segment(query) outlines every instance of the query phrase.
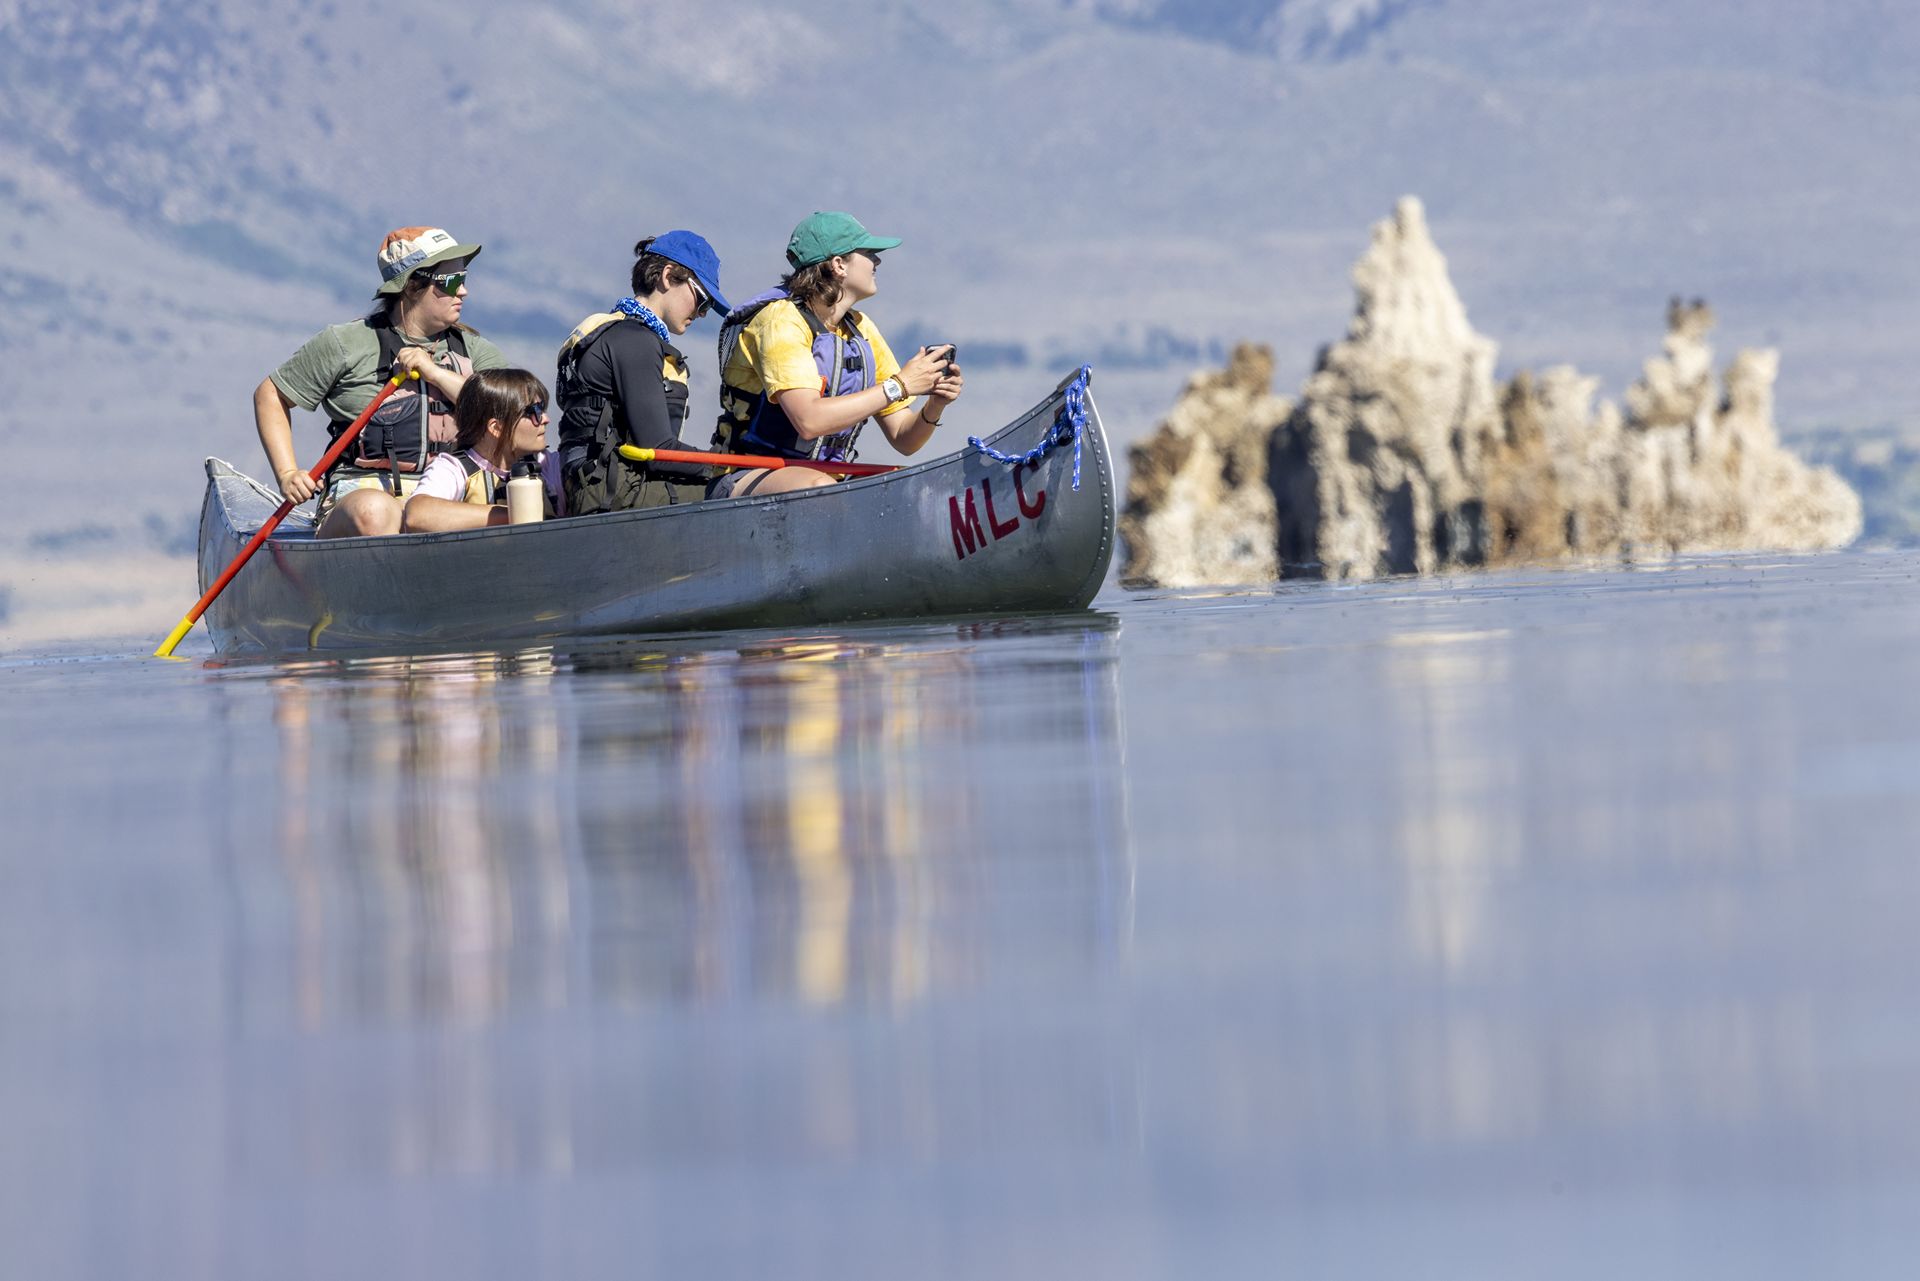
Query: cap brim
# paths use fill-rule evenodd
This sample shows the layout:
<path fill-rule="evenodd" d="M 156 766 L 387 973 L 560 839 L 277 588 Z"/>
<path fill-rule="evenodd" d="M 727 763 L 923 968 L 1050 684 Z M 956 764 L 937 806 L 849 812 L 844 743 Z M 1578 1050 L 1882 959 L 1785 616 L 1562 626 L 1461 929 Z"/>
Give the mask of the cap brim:
<path fill-rule="evenodd" d="M 730 314 L 733 309 L 731 305 L 707 280 L 700 278 L 696 275 L 702 288 L 707 294 L 712 312 L 716 313 L 723 318 Z"/>
<path fill-rule="evenodd" d="M 383 282 L 376 291 L 375 297 L 399 293 L 414 272 L 443 263 L 456 258 L 471 259 L 478 256 L 484 246 L 475 245 L 456 245 L 431 255 L 391 281 Z"/>
<path fill-rule="evenodd" d="M 795 256 L 790 245 L 786 256 L 790 265 L 798 270 L 833 257 L 839 257 L 864 250 L 879 252 L 894 249 L 904 242 L 899 238 L 875 236 L 869 233 L 854 243 L 810 259 L 804 262 Z"/>

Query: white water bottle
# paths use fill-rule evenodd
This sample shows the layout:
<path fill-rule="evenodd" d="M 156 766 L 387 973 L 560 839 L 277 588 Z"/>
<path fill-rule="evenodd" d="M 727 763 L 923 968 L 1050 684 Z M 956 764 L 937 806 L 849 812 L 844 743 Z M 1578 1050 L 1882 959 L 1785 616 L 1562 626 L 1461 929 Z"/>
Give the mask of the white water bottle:
<path fill-rule="evenodd" d="M 509 520 L 510 525 L 537 523 L 544 519 L 544 484 L 538 474 L 524 463 L 515 468 L 515 473 L 506 485 Z"/>

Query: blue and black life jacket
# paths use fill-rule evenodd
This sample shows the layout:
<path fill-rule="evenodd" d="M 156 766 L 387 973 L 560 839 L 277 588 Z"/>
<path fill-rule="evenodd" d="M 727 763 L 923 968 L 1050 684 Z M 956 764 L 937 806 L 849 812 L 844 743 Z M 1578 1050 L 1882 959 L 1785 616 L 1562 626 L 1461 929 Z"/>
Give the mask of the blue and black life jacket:
<path fill-rule="evenodd" d="M 718 344 L 721 381 L 721 415 L 714 434 L 714 449 L 724 452 L 768 455 L 826 461 L 845 461 L 854 458 L 854 442 L 867 419 L 832 435 L 808 441 L 801 438 L 788 416 L 766 392 L 751 393 L 725 384 L 726 370 L 736 351 L 742 330 L 766 307 L 778 304 L 792 306 L 805 320 L 813 335 L 812 352 L 820 377 L 823 396 L 853 395 L 874 386 L 877 362 L 871 344 L 850 320 L 844 324 L 851 334 L 826 328 L 809 307 L 792 302 L 785 289 L 775 289 L 747 301 L 728 315 L 722 326 Z"/>

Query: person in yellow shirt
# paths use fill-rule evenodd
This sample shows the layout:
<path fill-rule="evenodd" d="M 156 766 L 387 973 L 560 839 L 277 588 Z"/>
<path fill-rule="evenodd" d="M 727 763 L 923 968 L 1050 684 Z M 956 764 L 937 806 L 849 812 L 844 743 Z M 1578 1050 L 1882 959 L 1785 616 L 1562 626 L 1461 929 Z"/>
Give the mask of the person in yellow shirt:
<path fill-rule="evenodd" d="M 846 212 L 816 212 L 793 229 L 786 254 L 792 269 L 777 289 L 748 302 L 728 316 L 721 336 L 722 412 L 713 440 L 716 451 L 831 461 L 850 460 L 859 431 L 873 418 L 897 451 L 910 455 L 926 445 L 945 410 L 963 391 L 963 378 L 950 347 L 922 348 L 902 366 L 871 319 L 857 307 L 878 293 L 877 275 L 882 253 L 901 244 L 898 238 L 875 236 Z M 808 468 L 739 470 L 723 475 L 708 491 L 715 498 L 772 493 L 831 484 L 832 475 Z"/>

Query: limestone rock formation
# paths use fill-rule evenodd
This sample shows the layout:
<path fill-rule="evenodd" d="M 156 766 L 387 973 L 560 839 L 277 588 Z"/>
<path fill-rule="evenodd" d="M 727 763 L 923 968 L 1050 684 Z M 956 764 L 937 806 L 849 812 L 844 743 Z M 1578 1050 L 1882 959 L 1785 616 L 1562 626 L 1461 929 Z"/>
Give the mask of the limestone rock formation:
<path fill-rule="evenodd" d="M 1272 395 L 1273 358 L 1269 349 L 1243 344 L 1236 348 L 1225 371 L 1197 373 L 1154 438 L 1132 448 L 1126 507 L 1119 521 L 1120 534 L 1130 550 L 1128 574 L 1168 584 L 1267 582 L 1281 576 L 1274 538 L 1275 502 L 1268 480 L 1269 441 L 1290 412 L 1291 402 Z"/>
<path fill-rule="evenodd" d="M 1671 304 L 1664 353 L 1648 361 L 1621 408 L 1596 400 L 1598 381 L 1562 365 L 1495 385 L 1496 344 L 1473 330 L 1416 200 L 1407 197 L 1373 232 L 1373 243 L 1353 270 L 1358 303 L 1346 338 L 1327 348 L 1295 403 L 1271 394 L 1271 353 L 1242 345 L 1224 372 L 1196 374 L 1156 435 L 1132 449 L 1133 473 L 1121 529 L 1127 551 L 1124 580 L 1167 585 L 1250 583 L 1297 575 L 1359 578 L 1457 567 L 1710 550 L 1827 548 L 1852 542 L 1862 524 L 1859 499 L 1831 469 L 1810 467 L 1781 448 L 1771 419 L 1777 352 L 1742 351 L 1716 385 L 1708 337 L 1713 314 L 1701 301 Z"/>

